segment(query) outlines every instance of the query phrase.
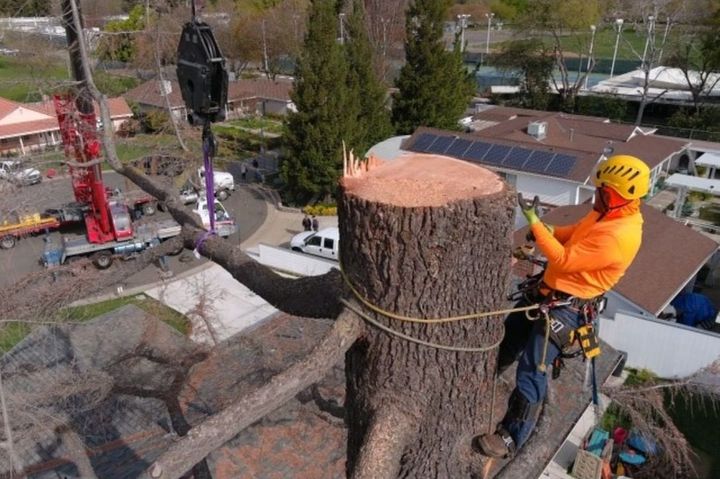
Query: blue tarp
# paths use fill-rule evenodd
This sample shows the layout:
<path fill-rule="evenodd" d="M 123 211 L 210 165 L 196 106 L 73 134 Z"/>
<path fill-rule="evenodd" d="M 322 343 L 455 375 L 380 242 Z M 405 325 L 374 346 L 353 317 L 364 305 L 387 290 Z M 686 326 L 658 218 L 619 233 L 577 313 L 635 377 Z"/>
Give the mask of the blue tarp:
<path fill-rule="evenodd" d="M 705 321 L 714 321 L 718 311 L 708 297 L 698 293 L 682 293 L 671 301 L 671 305 L 676 309 L 677 313 L 678 323 L 694 327 Z"/>

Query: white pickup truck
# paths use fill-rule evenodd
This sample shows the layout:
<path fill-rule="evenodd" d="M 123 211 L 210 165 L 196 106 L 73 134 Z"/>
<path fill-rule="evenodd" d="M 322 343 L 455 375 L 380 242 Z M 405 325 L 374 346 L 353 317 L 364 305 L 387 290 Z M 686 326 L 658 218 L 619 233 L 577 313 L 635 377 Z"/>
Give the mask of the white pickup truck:
<path fill-rule="evenodd" d="M 335 260 L 338 260 L 339 254 L 339 229 L 336 227 L 329 227 L 316 232 L 309 231 L 297 234 L 292 239 L 290 245 L 292 250 L 315 255 Z"/>

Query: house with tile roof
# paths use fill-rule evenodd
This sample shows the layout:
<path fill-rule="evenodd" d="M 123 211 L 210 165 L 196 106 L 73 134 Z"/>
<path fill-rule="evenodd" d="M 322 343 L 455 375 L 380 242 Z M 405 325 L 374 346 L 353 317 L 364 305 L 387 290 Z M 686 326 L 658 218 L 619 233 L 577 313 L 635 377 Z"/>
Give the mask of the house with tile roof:
<path fill-rule="evenodd" d="M 0 98 L 0 154 L 7 155 L 23 155 L 52 146 L 59 145 L 61 141 L 57 119 L 52 101 L 47 101 L 32 103 L 22 103 Z M 123 98 L 112 98 L 107 100 L 115 131 L 127 120 L 132 117 L 132 112 Z"/>
<path fill-rule="evenodd" d="M 656 136 L 652 130 L 646 130 L 629 125 L 614 124 L 605 119 L 553 112 L 530 111 L 514 108 L 495 107 L 478 112 L 474 118 L 481 123 L 482 129 L 461 133 L 421 127 L 402 143 L 402 150 L 424 153 L 441 154 L 480 164 L 495 171 L 527 197 L 539 196 L 542 205 L 548 208 L 586 203 L 593 198 L 595 188 L 591 180 L 597 164 L 609 154 L 627 154 L 640 157 L 651 167 L 652 192 L 661 176 L 666 176 L 677 164 L 688 143 L 682 140 Z"/>
<path fill-rule="evenodd" d="M 226 117 L 230 119 L 250 115 L 284 115 L 295 107 L 290 98 L 292 87 L 291 81 L 281 80 L 276 81 L 260 78 L 254 79 L 243 79 L 230 82 L 228 86 L 228 99 L 226 107 Z M 153 79 L 145 82 L 126 93 L 125 98 L 138 106 L 139 110 L 146 113 L 153 111 L 167 111 L 165 94 L 170 106 L 170 110 L 177 120 L 183 120 L 187 119 L 187 111 L 182 96 L 179 84 L 176 80 L 167 80 L 161 81 Z"/>

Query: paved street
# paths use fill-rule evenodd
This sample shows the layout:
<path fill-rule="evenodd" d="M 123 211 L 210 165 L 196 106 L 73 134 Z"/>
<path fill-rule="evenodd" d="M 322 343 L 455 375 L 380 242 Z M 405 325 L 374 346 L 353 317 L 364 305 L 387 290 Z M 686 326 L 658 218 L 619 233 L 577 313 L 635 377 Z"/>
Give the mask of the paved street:
<path fill-rule="evenodd" d="M 238 243 L 250 237 L 263 223 L 267 214 L 267 204 L 262 197 L 236 179 L 237 190 L 223 203 L 234 218 L 239 228 L 237 233 L 229 237 L 227 241 Z M 31 237 L 20 240 L 14 248 L 9 250 L 0 250 L 0 286 L 15 283 L 21 278 L 34 272 L 42 271 L 40 260 L 44 246 L 43 237 Z M 39 211 L 43 209 L 72 201 L 72 192 L 69 179 L 64 178 L 44 182 L 39 185 L 35 185 L 18 190 L 17 205 L 26 205 Z M 129 288 L 157 281 L 159 277 L 159 269 L 153 266 L 145 269 L 130 278 L 123 286 Z M 176 275 L 200 264 L 188 251 L 179 256 L 170 258 L 171 268 Z M 121 186 L 123 178 L 111 172 L 104 175 L 107 185 L 111 187 Z M 55 231 L 50 235 L 58 245 L 61 233 Z M 153 218 L 168 218 L 168 214 L 158 213 Z M 180 261 L 191 257 L 189 262 Z M 107 272 L 112 274 L 112 267 Z"/>

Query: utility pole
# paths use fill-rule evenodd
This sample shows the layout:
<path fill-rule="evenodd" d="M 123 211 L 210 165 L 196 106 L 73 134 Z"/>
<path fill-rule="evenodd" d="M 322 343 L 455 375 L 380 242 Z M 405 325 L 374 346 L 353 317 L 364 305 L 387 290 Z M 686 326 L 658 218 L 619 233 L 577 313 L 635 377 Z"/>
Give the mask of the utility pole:
<path fill-rule="evenodd" d="M 594 41 L 595 36 L 597 28 L 595 24 L 590 26 L 591 32 L 591 38 L 589 47 L 589 51 L 586 70 L 586 74 L 584 82 L 584 89 L 587 90 L 590 71 L 593 53 Z"/>
<path fill-rule="evenodd" d="M 264 68 L 266 75 L 269 79 L 268 55 L 267 51 L 266 30 L 266 21 L 267 20 L 263 19 L 261 25 L 262 36 L 263 48 L 263 56 Z"/>
<path fill-rule="evenodd" d="M 617 33 L 613 56 L 610 74 L 610 78 L 612 78 L 614 74 L 614 70 L 620 38 L 624 21 L 622 18 L 618 18 L 615 22 L 616 30 L 617 28 Z"/>
<path fill-rule="evenodd" d="M 457 17 L 461 35 L 460 44 L 461 48 L 461 52 L 464 52 L 465 48 L 465 30 L 468 25 L 468 20 L 471 16 L 468 14 L 458 14 Z"/>
<path fill-rule="evenodd" d="M 340 31 L 339 43 L 343 46 L 345 42 L 344 35 L 344 23 L 345 13 L 339 13 L 338 18 L 339 16 L 339 33 Z"/>
<path fill-rule="evenodd" d="M 486 45 L 486 56 L 489 55 L 490 35 L 490 33 L 492 25 L 492 20 L 495 14 L 493 13 L 486 13 L 485 15 L 487 19 L 487 24 Z"/>

